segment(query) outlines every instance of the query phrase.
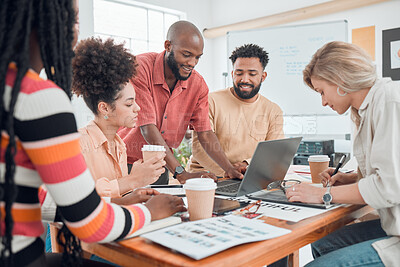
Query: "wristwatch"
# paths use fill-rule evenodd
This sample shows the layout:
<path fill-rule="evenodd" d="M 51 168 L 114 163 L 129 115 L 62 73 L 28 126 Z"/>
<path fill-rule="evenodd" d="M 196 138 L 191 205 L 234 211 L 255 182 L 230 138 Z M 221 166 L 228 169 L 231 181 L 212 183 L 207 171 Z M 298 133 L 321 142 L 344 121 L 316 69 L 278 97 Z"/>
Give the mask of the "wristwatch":
<path fill-rule="evenodd" d="M 181 166 L 177 166 L 175 169 L 175 171 L 173 175 L 173 176 L 176 180 L 178 178 L 175 176 L 182 174 L 184 172 L 184 168 Z"/>
<path fill-rule="evenodd" d="M 331 186 L 327 186 L 327 190 L 325 194 L 323 195 L 322 199 L 325 205 L 330 205 L 330 203 L 332 200 L 332 196 L 330 192 L 331 188 Z"/>

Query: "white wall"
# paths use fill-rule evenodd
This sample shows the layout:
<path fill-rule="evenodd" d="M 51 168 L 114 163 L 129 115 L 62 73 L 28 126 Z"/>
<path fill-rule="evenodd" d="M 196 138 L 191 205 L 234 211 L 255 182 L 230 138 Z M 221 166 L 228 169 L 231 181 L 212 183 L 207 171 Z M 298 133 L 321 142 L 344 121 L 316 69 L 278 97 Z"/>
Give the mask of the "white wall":
<path fill-rule="evenodd" d="M 242 0 L 219 0 L 217 1 L 213 1 L 212 8 L 212 21 L 209 25 L 209 28 L 226 25 L 239 22 L 284 12 L 329 1 L 330 0 L 302 0 L 298 1 L 288 0 L 255 0 L 249 1 L 249 5 L 244 7 Z M 225 87 L 225 80 L 221 73 L 227 72 L 229 61 L 228 63 L 227 39 L 225 35 L 211 40 L 213 53 L 215 54 L 214 61 L 213 76 L 213 83 L 209 85 L 211 91 L 219 90 Z"/>
<path fill-rule="evenodd" d="M 94 32 L 93 6 L 93 0 L 79 0 L 79 32 L 78 41 L 93 36 Z M 72 102 L 73 107 L 75 116 L 77 123 L 78 129 L 84 126 L 95 117 L 93 114 L 83 101 L 82 97 L 77 98 L 73 95 Z"/>
<path fill-rule="evenodd" d="M 347 19 L 349 28 L 349 41 L 351 41 L 351 30 L 357 28 L 376 25 L 376 61 L 378 69 L 378 73 L 381 74 L 382 64 L 382 30 L 393 28 L 400 27 L 400 15 L 399 17 L 400 4 L 400 0 L 394 0 L 379 4 L 323 16 L 291 23 L 286 25 L 291 25 L 322 22 Z M 211 26 L 219 26 L 270 15 L 324 2 L 328 1 L 313 1 L 304 0 L 300 1 L 284 0 L 277 1 L 271 0 L 264 1 L 262 0 L 253 1 L 251 6 L 256 8 L 247 8 L 244 13 L 240 7 L 242 1 L 236 0 L 219 0 L 213 2 L 212 10 L 214 24 Z M 224 82 L 222 78 L 222 73 L 227 71 L 227 41 L 226 36 L 212 39 L 212 47 L 214 54 L 214 69 L 212 70 L 214 74 L 213 84 L 210 84 L 210 89 L 213 90 L 223 88 Z M 227 14 L 223 16 L 218 16 L 218 14 Z"/>

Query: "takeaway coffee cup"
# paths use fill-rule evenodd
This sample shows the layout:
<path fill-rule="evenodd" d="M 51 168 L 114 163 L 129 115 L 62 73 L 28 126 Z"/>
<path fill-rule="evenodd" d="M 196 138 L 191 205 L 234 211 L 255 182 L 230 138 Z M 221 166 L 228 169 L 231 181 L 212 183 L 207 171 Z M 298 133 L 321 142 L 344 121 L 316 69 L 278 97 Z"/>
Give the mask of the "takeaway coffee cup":
<path fill-rule="evenodd" d="M 184 187 L 186 194 L 188 206 L 189 218 L 191 221 L 209 218 L 212 217 L 212 212 L 213 208 L 216 185 L 213 179 L 209 178 L 193 178 L 188 180 L 187 180 L 183 187 Z"/>
<path fill-rule="evenodd" d="M 157 155 L 157 154 L 164 153 L 166 150 L 164 146 L 154 145 L 143 145 L 142 150 L 143 157 L 143 161 L 145 161 Z"/>
<path fill-rule="evenodd" d="M 329 167 L 329 163 L 330 159 L 327 155 L 312 155 L 310 156 L 309 156 L 308 160 L 310 168 L 312 183 L 321 183 L 321 180 L 319 176 L 320 173 Z"/>

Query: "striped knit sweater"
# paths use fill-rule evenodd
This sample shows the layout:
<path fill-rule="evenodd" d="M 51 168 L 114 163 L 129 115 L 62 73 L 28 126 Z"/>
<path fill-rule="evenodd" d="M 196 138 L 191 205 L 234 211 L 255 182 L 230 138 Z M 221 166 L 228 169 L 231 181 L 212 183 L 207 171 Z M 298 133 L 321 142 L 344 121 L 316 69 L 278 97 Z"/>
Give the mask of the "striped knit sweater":
<path fill-rule="evenodd" d="M 18 193 L 16 201 L 11 208 L 14 221 L 12 248 L 14 252 L 17 266 L 21 266 L 33 261 L 43 253 L 44 246 L 42 241 L 39 237 L 44 231 L 41 221 L 41 212 L 38 197 L 38 187 L 44 183 L 57 205 L 68 227 L 73 234 L 85 242 L 108 242 L 120 239 L 132 233 L 151 221 L 151 214 L 144 205 L 135 205 L 122 207 L 114 204 L 108 204 L 97 195 L 94 182 L 81 154 L 76 124 L 71 103 L 65 92 L 51 81 L 41 79 L 35 71 L 30 70 L 23 79 L 14 114 L 15 122 L 15 131 L 17 138 L 16 173 L 14 178 L 18 188 Z M 16 66 L 10 65 L 6 79 L 6 88 L 4 96 L 5 108 L 7 113 L 12 88 L 16 75 Z M 1 171 L 0 186 L 4 186 L 4 177 L 5 167 L 4 154 L 9 138 L 2 130 L 1 143 L 1 160 L 0 165 Z M 0 198 L 1 218 L 1 232 L 4 236 L 4 200 Z"/>

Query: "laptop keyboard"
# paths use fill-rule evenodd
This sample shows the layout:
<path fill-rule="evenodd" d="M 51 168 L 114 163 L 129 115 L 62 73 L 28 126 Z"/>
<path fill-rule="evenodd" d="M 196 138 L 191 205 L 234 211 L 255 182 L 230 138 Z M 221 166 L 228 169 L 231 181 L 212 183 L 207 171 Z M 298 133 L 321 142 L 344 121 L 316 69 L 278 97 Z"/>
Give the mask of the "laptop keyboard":
<path fill-rule="evenodd" d="M 226 193 L 235 193 L 239 190 L 240 184 L 241 183 L 233 183 L 226 185 L 222 186 L 218 186 L 217 190 L 216 190 L 217 192 Z"/>

